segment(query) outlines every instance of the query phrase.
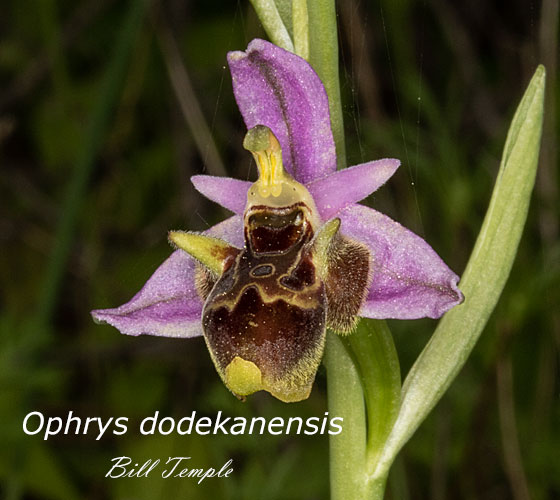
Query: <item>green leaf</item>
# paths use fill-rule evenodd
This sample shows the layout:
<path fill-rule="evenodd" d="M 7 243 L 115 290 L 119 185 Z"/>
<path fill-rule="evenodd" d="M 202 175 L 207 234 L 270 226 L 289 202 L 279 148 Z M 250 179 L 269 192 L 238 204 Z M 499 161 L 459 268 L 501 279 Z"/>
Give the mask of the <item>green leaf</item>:
<path fill-rule="evenodd" d="M 511 269 L 525 222 L 531 194 L 535 180 L 542 127 L 544 103 L 545 68 L 539 65 L 515 114 L 508 134 L 498 175 L 491 201 L 474 249 L 460 284 L 466 302 L 448 312 L 440 322 L 434 334 L 410 371 L 403 386 L 401 409 L 372 478 L 382 477 L 386 474 L 397 453 L 436 404 L 462 367 L 484 328 L 501 294 Z"/>
<path fill-rule="evenodd" d="M 277 8 L 281 18 L 292 40 L 294 40 L 294 32 L 292 23 L 293 19 L 293 13 L 294 3 L 301 0 L 273 0 Z"/>
<path fill-rule="evenodd" d="M 385 321 L 362 319 L 358 325 L 357 331 L 349 336 L 348 340 L 355 358 L 362 383 L 367 411 L 367 453 L 366 460 L 367 471 L 373 471 L 380 456 L 387 438 L 398 415 L 401 399 L 401 381 L 399 361 L 391 333 Z M 368 499 L 376 493 L 382 495 L 385 486 L 386 476 L 367 482 Z"/>
<path fill-rule="evenodd" d="M 327 369 L 329 414 L 344 418 L 342 434 L 330 436 L 331 456 L 331 498 L 338 500 L 355 500 L 382 497 L 385 484 L 386 476 L 367 481 L 369 471 L 373 470 L 397 416 L 400 405 L 401 383 L 399 361 L 390 330 L 385 321 L 361 319 L 356 332 L 345 338 L 328 332 L 325 362 Z"/>
<path fill-rule="evenodd" d="M 291 52 L 295 51 L 293 42 L 290 36 L 287 26 L 285 25 L 280 12 L 274 0 L 250 0 L 266 32 L 273 43 Z"/>
<path fill-rule="evenodd" d="M 396 418 L 400 407 L 401 393 L 401 382 L 399 361 L 391 333 L 385 321 L 361 318 L 356 331 L 347 338 L 358 367 L 362 383 L 367 410 L 368 420 L 368 464 L 370 468 L 376 461 L 379 454 Z"/>
<path fill-rule="evenodd" d="M 309 22 L 307 6 L 307 0 L 293 0 L 292 11 L 292 22 L 294 35 L 293 36 L 295 49 L 295 53 L 301 57 L 307 60 L 309 59 Z"/>

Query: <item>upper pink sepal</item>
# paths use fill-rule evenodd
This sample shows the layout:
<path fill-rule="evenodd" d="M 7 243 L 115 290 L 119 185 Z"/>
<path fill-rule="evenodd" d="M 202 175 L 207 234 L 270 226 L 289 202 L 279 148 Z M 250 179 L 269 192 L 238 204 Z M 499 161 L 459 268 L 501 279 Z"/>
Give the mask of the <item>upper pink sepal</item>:
<path fill-rule="evenodd" d="M 237 103 L 248 129 L 260 124 L 269 127 L 277 138 L 282 148 L 284 166 L 295 179 L 304 184 L 327 175 L 336 170 L 336 157 L 335 146 L 330 124 L 330 118 L 327 94 L 318 76 L 309 64 L 304 59 L 269 42 L 256 38 L 249 45 L 245 52 L 237 51 L 228 53 L 228 62 L 232 76 L 234 93 Z"/>

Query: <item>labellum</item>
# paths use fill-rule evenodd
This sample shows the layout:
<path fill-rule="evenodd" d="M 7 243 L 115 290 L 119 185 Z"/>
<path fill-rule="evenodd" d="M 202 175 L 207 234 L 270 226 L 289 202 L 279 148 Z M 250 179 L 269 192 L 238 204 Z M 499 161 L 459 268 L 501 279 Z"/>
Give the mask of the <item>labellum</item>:
<path fill-rule="evenodd" d="M 307 188 L 292 178 L 283 168 L 280 144 L 267 126 L 257 125 L 248 131 L 243 145 L 255 156 L 260 178 L 249 188 L 244 216 L 244 247 L 239 249 L 219 239 L 188 232 L 170 231 L 169 238 L 174 244 L 197 259 L 199 266 L 196 272 L 198 292 L 205 302 L 202 313 L 204 337 L 217 370 L 227 387 L 240 398 L 264 389 L 286 403 L 308 398 L 323 352 L 327 327 L 339 333 L 349 333 L 354 327 L 370 281 L 370 256 L 366 246 L 339 234 L 340 220 L 336 218 L 323 224 L 314 201 Z"/>

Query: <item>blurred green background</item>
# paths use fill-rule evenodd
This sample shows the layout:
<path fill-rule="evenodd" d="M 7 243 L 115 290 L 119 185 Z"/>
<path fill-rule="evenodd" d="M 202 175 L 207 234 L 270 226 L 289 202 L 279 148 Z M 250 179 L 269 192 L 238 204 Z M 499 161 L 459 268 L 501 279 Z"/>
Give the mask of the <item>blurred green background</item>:
<path fill-rule="evenodd" d="M 225 57 L 227 51 L 243 49 L 253 37 L 265 36 L 249 2 L 217 0 L 122 1 L 110 0 L 40 0 L 25 2 L 5 0 L 0 8 L 0 234 L 2 250 L 0 272 L 0 497 L 8 499 L 328 499 L 328 442 L 326 436 L 140 436 L 137 423 L 159 409 L 161 416 L 214 415 L 220 410 L 230 416 L 322 416 L 326 408 L 325 373 L 321 368 L 310 400 L 289 406 L 261 393 L 240 404 L 221 384 L 202 340 L 122 337 L 114 328 L 92 324 L 89 309 L 118 306 L 130 298 L 170 252 L 165 233 L 172 228 L 202 230 L 226 217 L 227 213 L 195 192 L 188 177 L 202 173 L 253 179 L 256 173 L 241 145 L 245 129 L 234 102 Z M 349 165 L 385 156 L 401 158 L 401 170 L 367 202 L 423 236 L 459 275 L 466 264 L 489 200 L 509 121 L 537 63 L 545 63 L 548 72 L 545 128 L 537 184 L 520 250 L 504 295 L 468 363 L 439 405 L 404 449 L 391 474 L 387 496 L 392 499 L 560 499 L 560 406 L 559 395 L 560 297 L 558 143 L 558 0 L 497 2 L 474 1 L 348 0 L 338 2 L 342 85 Z M 104 479 L 112 457 L 129 454 L 136 461 L 178 455 L 192 456 L 198 467 L 216 467 L 233 457 L 235 470 L 228 480 L 212 480 Z M 22 419 L 34 409 L 50 416 L 129 417 L 128 432 L 123 436 L 53 436 L 47 441 L 22 433 Z M 435 321 L 390 321 L 404 374 L 427 341 Z"/>

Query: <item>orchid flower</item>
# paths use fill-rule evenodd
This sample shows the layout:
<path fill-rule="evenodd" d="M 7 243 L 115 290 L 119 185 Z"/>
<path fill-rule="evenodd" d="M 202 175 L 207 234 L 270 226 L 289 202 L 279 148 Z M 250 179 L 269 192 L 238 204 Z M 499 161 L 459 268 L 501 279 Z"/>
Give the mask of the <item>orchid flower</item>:
<path fill-rule="evenodd" d="M 232 52 L 227 55 L 236 99 L 248 130 L 244 145 L 254 156 L 260 174 L 256 183 L 199 174 L 191 179 L 197 191 L 236 214 L 203 233 L 172 231 L 168 237 L 176 249 L 129 302 L 117 308 L 91 311 L 95 321 L 111 324 L 127 335 L 146 334 L 181 338 L 204 336 L 215 366 L 226 386 L 240 398 L 264 389 L 282 401 L 298 401 L 308 397 L 323 353 L 327 328 L 341 334 L 350 334 L 358 317 L 409 319 L 424 317 L 437 318 L 464 299 L 457 286 L 458 278 L 424 240 L 376 210 L 357 203 L 379 188 L 393 175 L 401 162 L 394 159 L 376 160 L 337 171 L 335 147 L 331 130 L 327 94 L 318 76 L 304 59 L 259 38 L 250 43 L 246 52 Z"/>

